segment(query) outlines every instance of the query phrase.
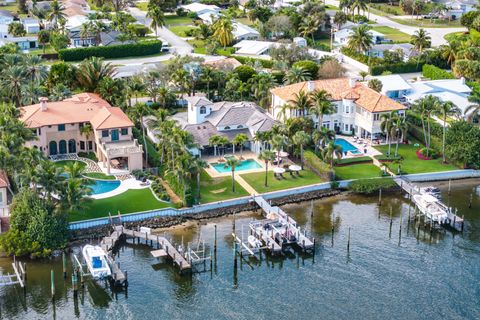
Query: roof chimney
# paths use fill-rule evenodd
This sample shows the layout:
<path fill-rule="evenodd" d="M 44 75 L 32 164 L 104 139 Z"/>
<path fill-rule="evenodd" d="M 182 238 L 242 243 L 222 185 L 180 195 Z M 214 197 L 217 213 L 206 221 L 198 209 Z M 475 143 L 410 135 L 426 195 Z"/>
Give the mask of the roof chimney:
<path fill-rule="evenodd" d="M 313 81 L 307 81 L 307 91 L 309 92 L 313 92 L 315 88 L 314 83 Z"/>
<path fill-rule="evenodd" d="M 349 84 L 350 88 L 355 88 L 357 80 L 356 78 L 350 78 L 349 80 Z"/>
<path fill-rule="evenodd" d="M 40 109 L 41 111 L 45 111 L 47 110 L 47 106 L 48 98 L 46 97 L 41 97 L 39 98 L 40 104 Z"/>

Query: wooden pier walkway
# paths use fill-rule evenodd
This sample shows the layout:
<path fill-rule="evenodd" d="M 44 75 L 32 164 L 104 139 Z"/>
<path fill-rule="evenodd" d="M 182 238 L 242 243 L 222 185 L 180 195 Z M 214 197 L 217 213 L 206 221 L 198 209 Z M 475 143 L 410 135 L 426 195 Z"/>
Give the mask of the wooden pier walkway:
<path fill-rule="evenodd" d="M 254 196 L 254 200 L 261 209 L 265 212 L 268 220 L 269 214 L 275 214 L 278 218 L 279 222 L 283 224 L 288 231 L 295 236 L 295 244 L 304 250 L 310 250 L 314 249 L 314 239 L 311 239 L 306 236 L 305 232 L 301 233 L 301 228 L 297 226 L 297 224 L 295 220 L 287 215 L 282 209 L 276 206 L 272 206 L 261 196 Z M 269 236 L 267 231 L 261 233 L 262 239 L 270 248 L 272 245 L 272 239 L 275 244 L 279 245 L 281 250 L 282 245 L 277 243 L 273 236 L 273 229 Z M 269 243 L 268 241 L 264 238 L 268 238 Z M 274 244 L 274 251 L 276 248 Z"/>
<path fill-rule="evenodd" d="M 400 188 L 408 194 L 411 201 L 413 201 L 413 196 L 422 194 L 420 187 L 416 186 L 411 182 L 402 177 L 398 177 L 394 179 L 394 180 Z M 449 207 L 440 201 L 441 205 L 449 209 L 445 211 L 447 211 L 447 215 L 450 222 L 449 226 L 457 230 L 463 230 L 464 224 L 464 219 L 456 214 L 451 207 Z"/>

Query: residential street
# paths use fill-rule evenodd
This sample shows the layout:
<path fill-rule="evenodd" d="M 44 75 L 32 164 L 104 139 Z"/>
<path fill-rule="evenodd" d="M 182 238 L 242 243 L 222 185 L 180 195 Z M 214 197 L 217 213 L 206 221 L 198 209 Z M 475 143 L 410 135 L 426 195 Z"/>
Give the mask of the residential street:
<path fill-rule="evenodd" d="M 444 44 L 446 44 L 446 40 L 444 38 L 445 35 L 450 33 L 462 31 L 466 31 L 466 28 L 460 27 L 462 28 L 457 27 L 453 28 L 424 28 L 430 35 L 432 39 L 432 46 L 438 46 Z M 391 20 L 386 17 L 381 16 L 370 13 L 370 20 L 374 21 L 381 25 L 387 26 L 401 31 L 408 34 L 412 35 L 415 31 L 419 29 L 418 27 L 409 26 L 401 24 L 397 22 Z M 333 0 L 325 0 L 327 4 L 333 5 L 339 7 L 339 1 Z"/>

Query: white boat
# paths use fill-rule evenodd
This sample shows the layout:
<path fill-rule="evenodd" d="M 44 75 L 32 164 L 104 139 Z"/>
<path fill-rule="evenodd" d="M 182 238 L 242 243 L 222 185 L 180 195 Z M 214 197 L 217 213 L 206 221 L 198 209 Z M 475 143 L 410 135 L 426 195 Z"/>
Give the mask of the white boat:
<path fill-rule="evenodd" d="M 82 252 L 84 258 L 87 264 L 87 266 L 93 278 L 99 279 L 107 277 L 111 275 L 111 270 L 108 264 L 107 255 L 103 249 L 98 246 L 87 245 L 83 247 Z"/>
<path fill-rule="evenodd" d="M 426 187 L 420 188 L 420 193 L 425 194 L 429 194 L 435 197 L 440 199 L 441 197 L 441 192 L 439 188 L 432 186 L 428 186 Z"/>
<path fill-rule="evenodd" d="M 430 194 L 415 194 L 413 197 L 414 202 L 418 207 L 421 212 L 426 215 L 426 217 L 434 222 L 441 224 L 448 222 L 448 208 L 441 203 L 439 199 L 434 196 Z"/>
<path fill-rule="evenodd" d="M 249 236 L 248 237 L 248 242 L 251 248 L 260 248 L 262 246 L 262 242 L 256 238 L 252 235 L 251 235 Z"/>

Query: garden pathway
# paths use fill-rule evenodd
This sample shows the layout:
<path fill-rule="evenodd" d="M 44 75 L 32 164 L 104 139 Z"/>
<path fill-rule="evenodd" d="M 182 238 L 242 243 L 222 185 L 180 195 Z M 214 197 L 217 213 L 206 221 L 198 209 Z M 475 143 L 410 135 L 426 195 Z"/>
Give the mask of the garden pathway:
<path fill-rule="evenodd" d="M 235 177 L 235 181 L 239 183 L 250 195 L 254 195 L 259 194 L 256 190 L 247 183 L 240 175 L 236 175 Z"/>

